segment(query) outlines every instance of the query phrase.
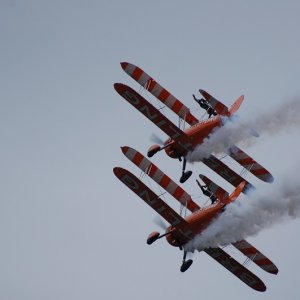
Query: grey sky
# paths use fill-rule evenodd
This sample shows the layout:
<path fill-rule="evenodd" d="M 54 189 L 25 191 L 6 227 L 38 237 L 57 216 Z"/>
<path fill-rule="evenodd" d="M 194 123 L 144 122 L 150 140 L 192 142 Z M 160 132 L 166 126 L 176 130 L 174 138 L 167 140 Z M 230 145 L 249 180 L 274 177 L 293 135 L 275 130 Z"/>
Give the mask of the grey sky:
<path fill-rule="evenodd" d="M 126 103 L 113 89 L 113 82 L 123 82 L 138 90 L 139 86 L 122 71 L 119 62 L 128 61 L 141 67 L 193 110 L 197 108 L 191 96 L 201 88 L 206 89 L 229 105 L 241 94 L 245 94 L 245 101 L 239 113 L 240 117 L 250 118 L 258 110 L 264 110 L 300 95 L 300 68 L 299 13 L 300 5 L 298 1 L 101 1 L 40 1 L 0 0 L 0 187 L 0 241 L 0 298 L 9 300 L 24 299 L 180 299 L 216 299 L 222 297 L 234 299 L 299 299 L 299 220 L 288 222 L 264 231 L 249 240 L 279 267 L 279 276 L 272 276 L 251 265 L 250 269 L 266 283 L 268 289 L 264 295 L 253 291 L 203 253 L 195 254 L 192 268 L 185 275 L 179 272 L 182 255 L 178 250 L 169 246 L 164 240 L 150 247 L 145 242 L 147 235 L 158 228 L 152 223 L 155 213 L 114 177 L 111 169 L 115 166 L 125 167 L 135 174 L 139 174 L 139 170 L 123 156 L 119 146 L 128 145 L 144 153 L 151 143 L 149 137 L 153 132 L 163 137 L 157 128 Z M 299 163 L 299 129 L 294 127 L 274 136 L 263 135 L 258 143 L 246 150 L 271 171 L 276 179 Z M 181 165 L 161 154 L 152 160 L 174 179 L 178 179 Z M 225 183 L 200 164 L 194 164 L 191 168 L 197 173 L 207 174 L 220 183 Z M 184 186 L 192 195 L 200 195 L 193 180 Z M 249 175 L 247 179 L 257 185 L 256 179 Z M 194 113 L 199 116 L 203 113 L 198 110 Z"/>

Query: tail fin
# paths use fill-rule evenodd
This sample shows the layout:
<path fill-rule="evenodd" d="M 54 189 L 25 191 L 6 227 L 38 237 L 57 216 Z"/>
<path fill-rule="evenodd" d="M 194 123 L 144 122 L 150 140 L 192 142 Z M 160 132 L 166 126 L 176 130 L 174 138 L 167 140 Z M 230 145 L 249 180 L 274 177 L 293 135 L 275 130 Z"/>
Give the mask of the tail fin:
<path fill-rule="evenodd" d="M 244 99 L 244 95 L 241 95 L 232 105 L 229 110 L 229 116 L 232 116 L 240 107 Z"/>
<path fill-rule="evenodd" d="M 238 197 L 242 192 L 246 184 L 246 182 L 244 181 L 240 183 L 228 198 L 223 201 L 225 204 L 228 204 L 236 200 Z"/>

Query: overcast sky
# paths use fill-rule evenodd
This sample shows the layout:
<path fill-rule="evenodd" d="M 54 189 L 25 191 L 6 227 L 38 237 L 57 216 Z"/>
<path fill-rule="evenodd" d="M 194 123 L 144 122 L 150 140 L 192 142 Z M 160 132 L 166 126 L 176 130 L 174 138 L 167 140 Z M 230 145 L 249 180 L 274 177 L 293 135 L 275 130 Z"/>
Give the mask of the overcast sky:
<path fill-rule="evenodd" d="M 245 94 L 245 101 L 239 112 L 240 118 L 248 118 L 293 99 L 300 99 L 300 79 L 299 1 L 202 1 L 133 1 L 1 0 L 0 5 L 0 231 L 0 298 L 8 300 L 63 299 L 216 299 L 299 299 L 299 236 L 300 220 L 291 220 L 263 231 L 249 240 L 278 266 L 280 273 L 276 276 L 267 273 L 252 265 L 247 266 L 265 282 L 268 290 L 263 294 L 253 291 L 203 252 L 193 256 L 194 263 L 189 271 L 182 275 L 179 270 L 183 254 L 162 240 L 151 246 L 145 244 L 149 233 L 158 228 L 153 222 L 155 213 L 113 176 L 112 169 L 116 166 L 124 167 L 139 176 L 139 170 L 125 158 L 120 150 L 121 146 L 128 145 L 144 153 L 151 144 L 151 132 L 164 137 L 158 129 L 130 106 L 114 91 L 113 84 L 119 81 L 139 90 L 139 86 L 122 71 L 119 62 L 126 61 L 138 65 L 192 109 L 197 109 L 191 95 L 202 87 L 229 106 L 239 95 Z M 275 135 L 262 134 L 255 144 L 245 150 L 271 171 L 275 178 L 274 184 L 299 165 L 299 128 L 291 126 Z M 161 153 L 152 160 L 176 181 L 179 177 L 181 165 Z M 200 196 L 193 177 L 184 187 L 191 195 Z M 211 172 L 200 163 L 191 166 L 195 176 L 201 172 L 210 176 Z M 246 177 L 255 185 L 261 184 L 251 174 Z M 212 173 L 213 178 L 220 183 L 225 183 Z M 204 113 L 197 110 L 193 113 L 199 117 Z"/>

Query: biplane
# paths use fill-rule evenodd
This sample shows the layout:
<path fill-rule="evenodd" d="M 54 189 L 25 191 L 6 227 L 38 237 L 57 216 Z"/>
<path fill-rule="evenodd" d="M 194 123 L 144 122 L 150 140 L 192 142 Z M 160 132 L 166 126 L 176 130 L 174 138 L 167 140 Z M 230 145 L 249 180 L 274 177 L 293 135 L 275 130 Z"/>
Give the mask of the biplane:
<path fill-rule="evenodd" d="M 184 189 L 177 184 L 154 164 L 139 152 L 132 148 L 126 146 L 121 148 L 123 154 L 153 180 L 163 188 L 191 213 L 185 217 L 180 215 L 139 179 L 134 175 L 125 169 L 118 167 L 113 168 L 114 175 L 159 214 L 163 218 L 170 224 L 162 235 L 156 231 L 150 233 L 147 239 L 147 244 L 151 244 L 164 236 L 169 244 L 183 250 L 183 261 L 180 269 L 183 273 L 190 267 L 193 261 L 187 258 L 187 251 L 184 246 L 199 234 L 200 234 L 225 210 L 227 205 L 236 200 L 244 188 L 246 182 L 242 181 L 234 190 L 230 195 L 204 175 L 200 175 L 201 180 L 208 186 L 211 192 L 215 195 L 217 200 L 211 205 L 207 207 L 201 208 Z M 258 291 L 266 291 L 266 286 L 260 279 L 248 269 L 228 254 L 225 250 L 219 247 L 201 249 L 219 263 L 250 287 Z M 231 244 L 263 270 L 272 274 L 277 274 L 279 269 L 264 255 L 248 242 L 245 240 L 240 240 Z"/>
<path fill-rule="evenodd" d="M 177 126 L 172 122 L 155 107 L 136 91 L 129 86 L 119 83 L 114 83 L 114 88 L 120 95 L 170 137 L 165 141 L 163 145 L 153 145 L 149 148 L 147 156 L 151 157 L 159 151 L 164 150 L 169 157 L 183 161 L 182 174 L 179 182 L 183 183 L 192 175 L 192 171 L 186 171 L 186 158 L 188 153 L 194 151 L 197 146 L 201 145 L 206 138 L 218 128 L 224 125 L 228 119 L 232 118 L 244 100 L 244 96 L 240 96 L 233 104 L 230 108 L 203 90 L 199 90 L 203 97 L 200 101 L 200 105 L 209 108 L 211 117 L 205 120 L 199 121 L 184 104 L 164 88 L 145 72 L 137 66 L 126 62 L 122 62 L 121 66 L 125 72 L 140 84 L 144 88 L 169 108 L 176 114 L 186 123 L 191 126 L 183 130 Z M 227 149 L 229 156 L 258 178 L 266 182 L 273 182 L 273 177 L 268 170 L 267 170 L 236 145 L 232 145 Z M 219 159 L 211 153 L 206 156 L 201 158 L 202 162 L 236 187 L 244 180 L 230 169 Z M 246 182 L 245 190 L 252 187 L 250 183 Z"/>

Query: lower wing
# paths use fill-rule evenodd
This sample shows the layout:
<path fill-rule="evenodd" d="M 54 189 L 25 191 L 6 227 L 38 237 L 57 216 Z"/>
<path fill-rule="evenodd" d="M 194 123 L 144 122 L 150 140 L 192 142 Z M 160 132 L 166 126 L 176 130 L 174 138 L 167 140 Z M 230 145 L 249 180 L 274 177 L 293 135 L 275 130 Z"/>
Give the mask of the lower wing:
<path fill-rule="evenodd" d="M 264 292 L 266 289 L 266 287 L 262 280 L 260 279 L 249 270 L 239 263 L 223 250 L 220 248 L 209 248 L 204 250 L 206 253 L 218 262 L 229 271 L 250 287 L 257 291 Z"/>
<path fill-rule="evenodd" d="M 254 186 L 230 168 L 224 163 L 216 157 L 213 155 L 211 155 L 207 158 L 203 158 L 201 161 L 210 168 L 231 184 L 236 187 L 244 181 L 246 182 L 246 185 L 243 191 L 245 193 L 247 190 L 254 189 Z"/>
<path fill-rule="evenodd" d="M 176 142 L 176 147 L 180 152 L 185 153 L 194 149 L 193 145 L 191 144 L 188 136 L 180 129 L 175 125 L 167 118 L 155 107 L 151 104 L 143 97 L 138 93 L 130 87 L 120 83 L 115 83 L 114 86 L 115 90 L 129 103 L 139 111 L 158 127 L 174 141 Z"/>
<path fill-rule="evenodd" d="M 274 179 L 270 172 L 258 163 L 246 153 L 235 145 L 234 145 L 230 147 L 229 151 L 229 155 L 242 166 L 258 178 L 262 180 L 263 181 L 271 183 L 275 180 Z"/>
<path fill-rule="evenodd" d="M 277 274 L 278 273 L 278 269 L 274 263 L 258 250 L 248 242 L 246 240 L 242 240 L 231 244 L 257 265 L 265 271 L 273 274 Z"/>
<path fill-rule="evenodd" d="M 186 220 L 184 219 L 169 206 L 157 195 L 141 181 L 134 175 L 125 169 L 118 167 L 114 167 L 113 171 L 116 177 L 121 181 L 159 214 L 169 223 L 176 229 L 176 235 L 182 244 L 186 243 L 194 237 L 194 234 Z"/>

